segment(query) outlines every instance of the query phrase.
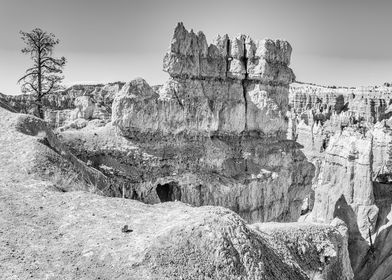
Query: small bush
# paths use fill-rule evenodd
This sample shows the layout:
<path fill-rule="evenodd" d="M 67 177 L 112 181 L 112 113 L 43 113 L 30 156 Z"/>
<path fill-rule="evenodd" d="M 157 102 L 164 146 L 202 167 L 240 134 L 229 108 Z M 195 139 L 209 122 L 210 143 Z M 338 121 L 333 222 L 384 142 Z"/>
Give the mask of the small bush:
<path fill-rule="evenodd" d="M 71 171 L 67 173 L 63 172 L 57 169 L 49 179 L 53 184 L 55 189 L 61 192 L 82 191 L 98 194 L 102 195 L 102 191 L 99 190 L 97 186 L 88 180 L 85 179 L 81 174 Z"/>

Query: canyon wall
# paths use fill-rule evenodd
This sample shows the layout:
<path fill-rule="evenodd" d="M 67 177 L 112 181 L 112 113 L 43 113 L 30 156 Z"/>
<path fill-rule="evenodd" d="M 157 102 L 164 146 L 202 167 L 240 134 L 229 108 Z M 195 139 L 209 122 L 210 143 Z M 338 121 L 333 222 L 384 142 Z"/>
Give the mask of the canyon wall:
<path fill-rule="evenodd" d="M 295 76 L 289 67 L 291 48 L 287 42 L 278 40 L 267 40 L 256 41 L 243 34 L 231 40 L 227 35 L 218 37 L 213 44 L 208 45 L 203 33 L 188 32 L 181 23 L 175 30 L 170 47 L 164 58 L 164 70 L 170 74 L 169 80 L 160 87 L 151 87 L 142 79 L 136 79 L 125 84 L 114 97 L 111 123 L 100 127 L 91 122 L 83 129 L 65 129 L 59 134 L 62 139 L 78 157 L 98 168 L 114 181 L 113 185 L 118 196 L 128 197 L 150 203 L 178 200 L 197 206 L 208 205 L 224 206 L 235 211 L 248 221 L 294 221 L 298 219 L 304 197 L 309 193 L 314 169 L 300 150 L 300 145 L 286 138 L 287 130 L 288 89 Z"/>
<path fill-rule="evenodd" d="M 297 243 L 294 237 L 289 246 L 285 246 L 283 236 L 275 236 L 260 227 L 255 228 L 246 224 L 236 213 L 221 207 L 192 207 L 180 202 L 160 203 L 156 205 L 149 205 L 130 199 L 108 198 L 105 191 L 110 190 L 107 179 L 102 173 L 77 159 L 54 134 L 45 122 L 31 115 L 19 114 L 0 108 L 0 211 L 1 231 L 0 270 L 2 279 L 131 279 L 262 279 L 289 279 L 304 280 L 309 279 L 348 280 L 352 279 L 350 271 L 341 270 L 348 264 L 345 260 L 345 237 L 330 226 L 301 226 L 301 230 L 308 232 L 312 238 L 317 237 L 312 243 L 306 243 L 307 258 L 312 260 L 311 264 L 301 261 L 301 253 L 292 249 L 304 247 L 304 242 Z M 338 278 L 330 273 L 331 264 L 337 268 Z M 88 180 L 75 182 L 78 174 Z M 290 231 L 290 228 L 283 228 L 278 231 Z M 323 277 L 313 278 L 314 273 Z M 99 189 L 91 189 L 94 184 Z"/>
<path fill-rule="evenodd" d="M 228 36 L 218 37 L 214 44 L 208 45 L 203 33 L 188 32 L 181 23 L 175 30 L 171 45 L 164 59 L 164 70 L 170 74 L 170 79 L 156 92 L 141 78 L 125 84 L 113 101 L 112 123 L 122 134 L 141 149 L 128 152 L 128 156 L 139 159 L 127 165 L 134 166 L 141 178 L 134 188 L 137 197 L 143 197 L 145 201 L 158 202 L 164 200 L 178 200 L 195 205 L 220 205 L 232 209 L 249 221 L 294 221 L 299 217 L 302 201 L 309 190 L 313 169 L 301 152 L 294 141 L 286 140 L 287 124 L 285 117 L 288 106 L 288 86 L 295 78 L 289 67 L 291 48 L 288 42 L 268 40 L 255 41 L 243 34 L 231 40 Z M 141 152 L 149 154 L 140 165 Z"/>
<path fill-rule="evenodd" d="M 316 171 L 312 186 L 312 191 L 305 208 L 307 213 L 300 220 L 328 223 L 337 217 L 344 221 L 348 227 L 350 260 L 357 279 L 385 279 L 372 276 L 373 273 L 385 276 L 387 263 L 379 255 L 389 255 L 390 251 L 385 243 L 389 232 L 389 221 L 386 217 L 390 214 L 392 195 L 388 189 L 391 188 L 391 157 L 392 130 L 390 116 L 390 94 L 392 89 L 386 86 L 359 88 L 331 88 L 302 84 L 292 84 L 290 90 L 290 115 L 292 122 L 288 133 L 304 146 L 303 152 L 316 167 Z"/>
<path fill-rule="evenodd" d="M 298 83 L 294 83 L 290 85 L 290 106 L 295 113 L 301 114 L 307 110 L 312 109 L 320 116 L 330 114 L 334 112 L 338 114 L 343 112 L 347 112 L 346 116 L 350 116 L 359 121 L 363 120 L 371 123 L 375 123 L 391 116 L 390 107 L 392 100 L 391 95 L 392 91 L 392 87 L 382 86 L 354 87 L 329 87 Z"/>
<path fill-rule="evenodd" d="M 111 108 L 114 96 L 121 89 L 124 84 L 123 82 L 114 82 L 114 83 L 90 85 L 74 85 L 66 89 L 46 95 L 42 99 L 42 103 L 44 111 L 44 119 L 50 124 L 52 128 L 58 128 L 63 126 L 72 124 L 76 119 L 99 119 L 106 123 L 110 121 L 111 115 Z M 38 115 L 37 108 L 35 104 L 34 95 L 27 94 L 17 95 L 8 95 L 0 94 L 0 102 L 7 103 L 8 108 L 16 112 Z M 91 113 L 85 114 L 86 109 Z"/>
<path fill-rule="evenodd" d="M 265 226 L 258 224 L 250 226 L 251 243 L 257 248 L 256 239 L 265 239 L 283 261 L 296 269 L 297 276 L 313 279 L 353 279 L 346 246 L 356 275 L 371 275 L 381 259 L 361 271 L 362 265 L 373 248 L 368 239 L 380 231 L 379 223 L 386 223 L 388 208 L 380 198 L 386 191 L 383 185 L 374 193 L 374 178 L 387 174 L 389 167 L 384 164 L 389 146 L 385 143 L 390 140 L 388 122 L 373 124 L 379 120 L 384 120 L 389 114 L 388 101 L 377 101 L 377 95 L 369 99 L 366 94 L 360 95 L 352 89 L 334 89 L 297 84 L 289 85 L 296 79 L 290 67 L 291 46 L 285 41 L 268 39 L 256 41 L 245 35 L 230 38 L 226 35 L 217 37 L 213 44 L 208 44 L 203 33 L 188 32 L 180 23 L 175 30 L 170 47 L 164 58 L 163 68 L 171 77 L 161 86 L 150 87 L 142 78 L 130 82 L 90 86 L 73 86 L 58 97 L 47 97 L 45 117 L 52 127 L 57 128 L 57 136 L 85 165 L 101 171 L 107 180 L 107 192 L 112 196 L 135 199 L 150 204 L 173 201 L 180 201 L 196 206 L 213 205 L 226 207 L 236 212 L 247 222 L 277 221 L 282 222 L 302 220 L 332 224 L 328 226 L 305 225 Z M 32 97 L 8 98 L 6 102 L 21 112 Z M 153 250 L 150 256 L 162 264 L 163 270 L 155 270 L 166 275 L 166 255 Z M 163 250 L 176 254 L 185 247 L 162 246 Z M 339 235 L 335 228 L 348 227 L 344 234 Z M 246 274 L 259 275 L 251 268 Z M 284 275 L 290 275 L 283 264 Z M 243 265 L 242 259 L 234 264 Z M 162 238 L 173 239 L 165 234 Z"/>

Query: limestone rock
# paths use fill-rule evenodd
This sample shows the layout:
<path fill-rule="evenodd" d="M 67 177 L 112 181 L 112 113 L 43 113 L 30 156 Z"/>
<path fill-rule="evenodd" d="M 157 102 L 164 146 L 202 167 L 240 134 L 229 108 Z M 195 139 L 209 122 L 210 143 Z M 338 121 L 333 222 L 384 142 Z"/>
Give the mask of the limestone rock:
<path fill-rule="evenodd" d="M 88 166 L 72 154 L 69 150 L 58 138 L 43 120 L 30 115 L 18 114 L 11 113 L 7 110 L 0 108 L 1 126 L 1 140 L 3 152 L 4 164 L 1 169 L 1 175 L 4 180 L 16 173 L 21 175 L 17 178 L 22 182 L 27 175 L 32 174 L 36 174 L 48 180 L 66 176 L 72 179 L 73 182 L 86 181 L 95 186 L 98 191 L 100 189 L 109 191 L 105 194 L 111 194 L 108 187 L 109 181 L 107 177 L 97 170 Z M 66 188 L 71 186 L 65 186 Z"/>
<path fill-rule="evenodd" d="M 391 241 L 392 243 L 391 224 L 391 212 L 392 196 L 390 192 L 390 186 L 385 186 L 377 185 L 377 190 L 381 195 L 376 203 L 380 208 L 380 217 L 382 217 L 382 225 L 374 236 L 374 247 L 366 251 L 366 253 L 362 260 L 361 264 L 358 268 L 356 279 L 363 280 L 367 279 L 372 280 L 385 280 L 389 278 L 391 274 L 392 252 Z M 384 192 L 379 192 L 382 187 Z"/>
<path fill-rule="evenodd" d="M 112 123 L 119 133 L 129 141 L 128 159 L 114 160 L 110 152 L 106 153 L 111 159 L 109 168 L 111 173 L 120 173 L 133 183 L 132 188 L 126 187 L 125 193 L 149 203 L 155 203 L 167 200 L 179 200 L 196 205 L 218 205 L 227 207 L 235 211 L 248 221 L 293 221 L 298 218 L 302 201 L 309 191 L 309 186 L 313 173 L 313 169 L 294 142 L 286 139 L 287 123 L 285 116 L 288 109 L 288 84 L 294 79 L 288 66 L 291 48 L 287 42 L 268 40 L 258 47 L 250 38 L 244 35 L 231 39 L 227 36 L 219 37 L 210 46 L 202 33 L 188 32 L 181 23 L 175 29 L 170 48 L 164 59 L 164 68 L 172 77 L 155 92 L 143 79 L 136 79 L 124 85 L 122 89 L 115 97 L 112 108 Z M 87 154 L 94 160 L 97 153 L 88 144 L 72 145 L 74 137 L 86 138 L 82 130 L 77 136 L 68 133 L 63 136 L 78 155 Z M 267 65 L 268 71 L 247 71 L 249 63 Z M 254 78 L 248 77 L 253 72 Z"/>
<path fill-rule="evenodd" d="M 197 137 L 193 138 L 169 138 L 164 136 L 157 140 L 153 134 L 142 134 L 139 139 L 135 138 L 131 140 L 116 133 L 116 128 L 109 125 L 103 127 L 91 129 L 87 127 L 80 130 L 68 130 L 61 133 L 61 139 L 70 147 L 73 152 L 85 161 L 89 160 L 105 174 L 114 180 L 113 189 L 117 195 L 136 199 L 153 204 L 166 201 L 179 200 L 196 206 L 209 205 L 217 205 L 226 207 L 235 211 L 248 221 L 293 221 L 299 218 L 302 201 L 309 191 L 312 168 L 300 152 L 290 152 L 294 147 L 291 143 L 275 142 L 270 139 L 259 139 L 255 137 L 243 138 L 241 145 L 236 138 L 218 136 L 210 138 Z M 282 152 L 275 151 L 282 148 Z M 296 170 L 294 175 L 292 170 Z"/>
<path fill-rule="evenodd" d="M 333 226 L 322 224 L 296 223 L 259 223 L 251 225 L 252 228 L 259 232 L 267 234 L 266 238 L 270 239 L 277 252 L 280 252 L 282 259 L 289 263 L 297 263 L 301 269 L 310 279 L 328 279 L 332 280 L 347 279 L 353 279 L 354 276 L 350 264 L 347 248 L 347 235 L 341 233 Z"/>
<path fill-rule="evenodd" d="M 371 155 L 371 141 L 368 139 L 358 139 L 354 131 L 345 130 L 342 134 L 334 136 L 330 139 L 328 147 L 324 156 L 325 158 L 322 169 L 316 189 L 316 200 L 324 200 L 327 202 L 319 209 L 315 206 L 313 213 L 317 220 L 332 221 L 337 206 L 331 201 L 337 201 L 343 196 L 347 204 L 354 204 L 356 209 L 359 205 L 367 206 L 373 205 L 374 200 L 371 182 L 372 168 L 370 159 Z M 317 206 L 320 204 L 316 202 Z"/>
<path fill-rule="evenodd" d="M 339 114 L 343 111 L 347 112 L 354 118 L 359 121 L 364 120 L 371 123 L 375 123 L 384 119 L 390 115 L 387 110 L 388 106 L 391 102 L 391 95 L 392 89 L 387 87 L 361 87 L 357 88 L 339 87 L 328 87 L 299 83 L 294 83 L 290 85 L 290 103 L 295 111 L 300 114 L 309 109 L 316 109 L 321 110 L 323 114 L 328 116 L 330 114 L 334 111 Z"/>
<path fill-rule="evenodd" d="M 205 78 L 224 79 L 228 77 L 237 80 L 249 79 L 263 82 L 264 83 L 273 83 L 286 85 L 292 82 L 295 78 L 292 70 L 288 67 L 292 50 L 289 42 L 278 40 L 275 41 L 268 39 L 261 41 L 256 44 L 252 39 L 244 35 L 240 35 L 231 40 L 227 35 L 217 37 L 214 44 L 208 45 L 205 36 L 201 31 L 196 35 L 193 31 L 188 32 L 182 23 L 179 23 L 175 29 L 171 45 L 164 58 L 164 64 L 163 69 L 173 77 L 186 77 Z"/>
<path fill-rule="evenodd" d="M 42 120 L 26 115 L 14 114 L 0 108 L 0 153 L 2 157 L 0 172 L 0 209 L 1 231 L 0 270 L 4 279 L 46 278 L 79 279 L 113 278 L 120 279 L 265 279 L 269 280 L 280 279 L 308 279 L 300 265 L 282 257 L 282 252 L 264 235 L 249 228 L 239 216 L 230 210 L 219 207 L 192 207 L 179 202 L 164 203 L 152 206 L 133 200 L 109 198 L 84 191 L 60 191 L 52 180 L 56 173 L 53 167 L 64 168 L 67 163 L 77 171 L 87 175 L 102 174 L 79 161 L 68 151 Z M 45 175 L 51 169 L 53 173 Z"/>
<path fill-rule="evenodd" d="M 329 222 L 337 216 L 344 221 L 348 228 L 350 257 L 353 270 L 357 279 L 370 279 L 374 273 L 375 277 L 385 277 L 387 262 L 383 263 L 375 250 L 381 250 L 388 247 L 382 234 L 387 234 L 385 228 L 388 224 L 388 216 L 392 195 L 389 190 L 391 174 L 390 158 L 391 127 L 388 120 L 390 116 L 387 108 L 390 103 L 390 95 L 391 89 L 386 87 L 347 88 L 325 87 L 297 83 L 290 86 L 289 105 L 291 109 L 290 114 L 292 121 L 288 134 L 304 146 L 303 152 L 316 167 L 315 175 L 312 186 L 314 194 L 307 207 L 306 214 L 300 220 L 324 222 Z M 384 255 L 389 254 L 387 248 Z"/>
<path fill-rule="evenodd" d="M 121 82 L 115 82 L 115 83 L 91 85 L 74 85 L 64 90 L 43 96 L 42 102 L 44 107 L 44 116 L 46 121 L 50 124 L 52 128 L 57 128 L 65 125 L 65 123 L 72 121 L 78 118 L 97 119 L 101 119 L 109 122 L 111 115 L 111 106 L 115 95 L 122 87 L 125 84 Z M 25 95 L 1 95 L 0 100 L 4 100 L 8 104 L 7 108 L 17 112 L 37 115 L 37 109 L 34 103 L 34 95 L 23 94 Z M 91 102 L 95 104 L 93 108 Z M 71 113 L 72 110 L 76 112 Z"/>
<path fill-rule="evenodd" d="M 80 96 L 75 99 L 76 114 L 76 118 L 82 118 L 87 120 L 92 118 L 95 109 L 95 105 L 92 100 L 89 96 Z"/>

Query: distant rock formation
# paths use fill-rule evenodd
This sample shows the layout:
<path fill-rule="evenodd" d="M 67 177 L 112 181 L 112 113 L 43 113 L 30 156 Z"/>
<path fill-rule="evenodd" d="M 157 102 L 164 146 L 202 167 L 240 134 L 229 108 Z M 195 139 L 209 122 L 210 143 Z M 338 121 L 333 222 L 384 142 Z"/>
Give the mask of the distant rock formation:
<path fill-rule="evenodd" d="M 328 116 L 333 113 L 339 114 L 345 112 L 354 119 L 358 121 L 365 121 L 371 123 L 375 123 L 392 115 L 388 107 L 392 104 L 392 87 L 381 86 L 352 88 L 344 87 L 328 87 L 297 83 L 290 84 L 290 105 L 293 111 L 299 114 L 311 109 L 321 116 Z"/>
<path fill-rule="evenodd" d="M 62 91 L 44 96 L 42 100 L 44 108 L 44 119 L 50 124 L 52 128 L 58 128 L 71 123 L 79 118 L 86 119 L 101 119 L 106 123 L 110 121 L 111 115 L 111 108 L 114 96 L 122 87 L 125 84 L 121 82 L 115 82 L 115 83 L 91 85 L 74 85 Z M 8 108 L 16 112 L 37 115 L 37 111 L 34 101 L 34 96 L 25 94 L 21 95 L 8 95 L 0 94 L 0 101 L 8 103 Z M 89 113 L 86 115 L 80 100 L 89 103 Z"/>
<path fill-rule="evenodd" d="M 391 187 L 392 169 L 391 161 L 392 151 L 392 135 L 391 116 L 389 107 L 391 102 L 390 97 L 391 89 L 387 87 L 349 88 L 331 88 L 302 84 L 293 84 L 290 89 L 290 101 L 292 124 L 288 133 L 304 146 L 303 152 L 316 167 L 316 175 L 313 181 L 312 193 L 309 197 L 304 209 L 312 212 L 301 218 L 310 221 L 329 223 L 337 216 L 348 225 L 349 241 L 349 248 L 351 263 L 357 279 L 384 279 L 373 275 L 381 275 L 387 273 L 386 264 L 378 256 L 381 250 L 384 255 L 392 254 L 385 246 L 388 224 L 386 217 L 389 213 L 392 199 L 392 194 L 387 189 Z"/>

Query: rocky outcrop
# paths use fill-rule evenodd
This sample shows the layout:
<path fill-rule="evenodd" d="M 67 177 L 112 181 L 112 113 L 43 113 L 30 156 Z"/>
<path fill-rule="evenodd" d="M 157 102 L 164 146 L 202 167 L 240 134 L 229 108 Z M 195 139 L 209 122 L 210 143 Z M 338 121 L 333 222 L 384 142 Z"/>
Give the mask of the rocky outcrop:
<path fill-rule="evenodd" d="M 372 169 L 372 146 L 371 137 L 367 138 L 362 138 L 359 133 L 349 129 L 345 129 L 341 135 L 335 135 L 330 138 L 328 146 L 323 155 L 324 159 L 321 164 L 318 179 L 313 188 L 315 194 L 313 210 L 306 219 L 321 222 L 331 222 L 336 216 L 347 224 L 349 231 L 349 246 L 351 261 L 355 272 L 369 246 L 365 239 L 369 239 L 369 233 L 374 233 L 379 210 L 374 201 L 372 178 L 373 174 Z"/>
<path fill-rule="evenodd" d="M 2 176 L 7 179 L 14 171 L 7 168 L 23 168 L 23 172 L 38 174 L 42 177 L 49 180 L 63 177 L 72 178 L 75 183 L 82 181 L 90 184 L 107 195 L 111 195 L 110 190 L 109 179 L 96 169 L 88 166 L 72 154 L 68 149 L 56 136 L 44 121 L 31 115 L 18 114 L 14 114 L 7 110 L 0 108 L 0 117 L 5 124 L 1 126 L 3 149 L 5 150 L 4 159 L 2 167 Z M 12 166 L 7 160 L 15 161 L 17 159 L 21 160 L 20 167 Z M 22 144 L 28 146 L 30 150 L 26 151 L 26 148 L 21 148 Z M 13 136 L 18 145 L 12 146 Z M 67 188 L 70 186 L 63 186 Z"/>
<path fill-rule="evenodd" d="M 204 78 L 224 79 L 229 78 L 241 80 L 246 79 L 259 81 L 265 84 L 271 83 L 282 85 L 286 85 L 290 83 L 295 79 L 292 70 L 286 66 L 290 65 L 290 60 L 292 48 L 288 42 L 279 40 L 274 41 L 269 39 L 258 41 L 252 40 L 249 36 L 241 35 L 231 40 L 227 35 L 223 36 L 218 36 L 213 44 L 208 45 L 205 35 L 201 31 L 196 35 L 193 31 L 189 32 L 185 29 L 181 22 L 175 29 L 171 46 L 164 59 L 164 70 L 169 73 L 171 77 Z"/>
<path fill-rule="evenodd" d="M 336 209 L 336 204 L 330 201 L 338 201 L 343 195 L 348 204 L 354 204 L 352 208 L 357 208 L 366 207 L 366 205 L 372 205 L 374 201 L 372 187 L 372 168 L 371 163 L 372 151 L 371 140 L 368 138 L 361 139 L 359 135 L 354 132 L 347 129 L 340 135 L 335 135 L 331 137 L 329 144 L 324 154 L 325 159 L 323 162 L 316 187 L 316 202 L 312 212 L 317 220 L 330 222 L 334 217 Z M 318 203 L 318 200 L 329 200 L 327 204 Z M 318 192 L 318 188 L 328 191 L 328 193 Z M 368 220 L 364 217 L 358 217 L 359 220 Z M 374 214 L 372 219 L 377 217 L 377 210 Z M 361 232 L 367 235 L 367 228 Z M 369 212 L 368 211 L 357 211 L 362 212 Z"/>
<path fill-rule="evenodd" d="M 361 261 L 356 274 L 356 279 L 363 280 L 367 279 L 376 280 L 385 280 L 389 278 L 391 274 L 392 253 L 391 242 L 391 211 L 392 199 L 391 184 L 389 183 L 373 182 L 373 187 L 375 202 L 379 210 L 378 217 L 376 224 L 376 230 L 373 234 L 373 244 L 365 254 Z"/>
<path fill-rule="evenodd" d="M 311 109 L 317 111 L 319 114 L 328 116 L 335 111 L 338 115 L 342 112 L 347 112 L 350 117 L 355 121 L 365 121 L 371 123 L 375 123 L 391 116 L 388 110 L 389 106 L 392 102 L 391 98 L 392 88 L 384 86 L 362 87 L 357 88 L 353 87 L 349 88 L 345 87 L 328 87 L 299 83 L 294 83 L 290 85 L 290 105 L 297 114 L 301 114 L 307 110 Z"/>
<path fill-rule="evenodd" d="M 101 154 L 102 148 L 95 152 L 86 144 L 72 145 L 72 133 L 63 133 L 64 138 L 76 154 L 85 155 L 94 162 L 99 158 L 109 156 L 106 160 L 115 173 L 121 172 L 132 184 L 126 184 L 124 192 L 132 197 L 151 203 L 169 200 L 178 200 L 195 205 L 220 205 L 235 211 L 248 221 L 294 221 L 299 217 L 302 200 L 309 191 L 313 168 L 299 150 L 295 142 L 286 139 L 287 123 L 285 116 L 288 104 L 288 85 L 295 78 L 289 67 L 291 48 L 287 42 L 267 40 L 257 42 L 244 35 L 231 39 L 226 36 L 218 37 L 215 43 L 208 45 L 203 34 L 189 32 L 180 23 L 176 28 L 170 48 L 164 59 L 164 68 L 172 77 L 156 92 L 143 79 L 137 79 L 125 84 L 113 101 L 112 123 L 133 148 L 116 148 L 116 152 Z M 119 151 L 121 156 L 112 156 Z"/>
<path fill-rule="evenodd" d="M 388 218 L 392 197 L 389 190 L 391 179 L 391 134 L 389 102 L 390 87 L 346 88 L 329 88 L 311 85 L 295 84 L 290 87 L 290 101 L 292 124 L 289 128 L 288 134 L 304 146 L 303 150 L 308 159 L 317 167 L 313 183 L 312 191 L 303 207 L 304 212 L 311 212 L 300 218 L 309 221 L 315 221 L 327 223 L 338 217 L 348 225 L 350 260 L 357 279 L 385 279 L 387 272 L 388 261 L 385 256 L 389 255 L 386 243 L 388 232 Z"/>
<path fill-rule="evenodd" d="M 353 273 L 351 268 L 347 246 L 348 241 L 345 232 L 346 228 L 341 232 L 338 230 L 341 228 L 337 219 L 333 225 L 305 223 L 260 223 L 251 225 L 250 227 L 261 233 L 266 239 L 270 240 L 277 252 L 281 253 L 280 257 L 289 263 L 297 263 L 307 276 L 311 279 L 329 279 L 333 280 L 346 279 L 353 279 Z"/>
<path fill-rule="evenodd" d="M 279 236 L 281 246 L 277 246 L 274 233 L 266 232 L 272 228 L 259 225 L 249 227 L 235 212 L 219 207 L 192 207 L 179 202 L 163 203 L 151 206 L 129 199 L 110 198 L 82 191 L 73 192 L 60 189 L 52 179 L 56 174 L 54 167 L 71 172 L 66 165 L 73 167 L 75 172 L 84 172 L 103 176 L 81 162 L 74 162 L 75 158 L 54 135 L 43 121 L 32 116 L 15 114 L 0 108 L 0 156 L 0 216 L 1 224 L 0 247 L 0 270 L 2 279 L 48 279 L 52 278 L 71 279 L 248 279 L 295 279 L 308 280 L 316 267 L 324 277 L 316 279 L 352 279 L 348 277 L 332 278 L 328 274 L 330 263 L 339 268 L 346 266 L 340 254 L 344 249 L 344 239 L 322 225 L 300 230 L 316 240 L 315 245 L 299 243 L 283 244 Z M 310 265 L 303 262 L 293 248 L 304 247 L 309 258 L 315 261 Z M 290 225 L 287 229 L 281 227 L 282 236 L 296 227 L 296 231 L 305 226 Z"/>

